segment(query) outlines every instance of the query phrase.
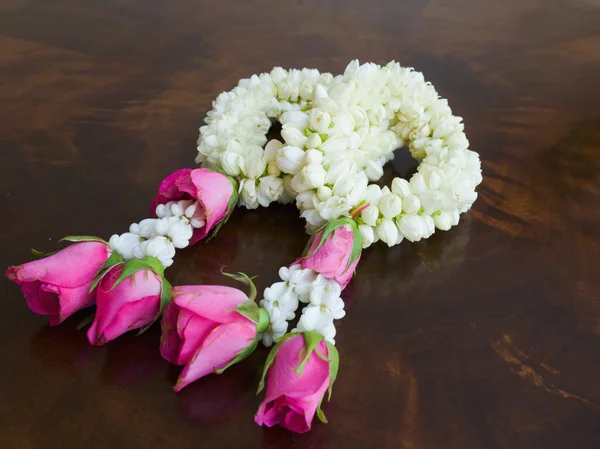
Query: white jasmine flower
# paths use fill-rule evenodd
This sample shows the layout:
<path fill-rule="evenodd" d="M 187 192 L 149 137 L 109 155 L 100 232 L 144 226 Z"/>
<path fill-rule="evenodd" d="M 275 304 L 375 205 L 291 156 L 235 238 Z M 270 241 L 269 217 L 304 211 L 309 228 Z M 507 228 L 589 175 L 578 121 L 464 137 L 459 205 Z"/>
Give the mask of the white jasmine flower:
<path fill-rule="evenodd" d="M 372 184 L 367 187 L 365 194 L 365 200 L 373 206 L 377 206 L 380 200 L 383 195 L 381 188 L 377 185 L 376 184 Z"/>
<path fill-rule="evenodd" d="M 283 181 L 281 178 L 274 176 L 266 176 L 261 178 L 260 177 L 258 188 L 258 201 L 263 207 L 267 207 L 271 202 L 276 201 L 280 198 L 283 192 Z"/>
<path fill-rule="evenodd" d="M 327 221 L 332 219 L 337 218 L 348 213 L 351 208 L 351 206 L 346 199 L 338 196 L 333 196 L 324 202 L 319 203 L 318 209 L 319 213 L 323 220 Z"/>
<path fill-rule="evenodd" d="M 274 313 L 281 313 L 281 316 L 286 320 L 291 320 L 295 318 L 295 312 L 298 307 L 298 294 L 294 291 L 292 287 L 284 282 L 278 282 L 265 289 L 264 294 L 264 298 L 260 301 L 259 305 L 267 309 L 270 316 Z"/>
<path fill-rule="evenodd" d="M 403 235 L 411 242 L 419 241 L 427 232 L 427 225 L 425 221 L 418 215 L 414 214 L 406 214 L 399 218 L 397 221 L 398 228 Z"/>
<path fill-rule="evenodd" d="M 314 306 L 310 305 L 305 307 L 299 321 L 295 331 L 314 331 L 319 333 L 324 336 L 325 339 L 333 344 L 335 342 L 334 338 L 336 333 L 335 327 L 333 323 L 333 317 L 327 308 L 323 308 L 319 306 Z"/>
<path fill-rule="evenodd" d="M 257 184 L 255 179 L 245 179 L 240 182 L 241 194 L 241 203 L 246 206 L 247 209 L 256 209 L 259 205 L 257 188 Z"/>
<path fill-rule="evenodd" d="M 380 179 L 383 175 L 383 167 L 377 161 L 367 160 L 365 170 L 364 168 L 365 173 L 370 181 L 376 181 Z"/>
<path fill-rule="evenodd" d="M 410 194 L 410 195 L 404 197 L 402 205 L 404 212 L 408 214 L 414 214 L 418 212 L 421 207 L 421 204 L 418 197 L 414 195 Z"/>
<path fill-rule="evenodd" d="M 391 187 L 391 192 L 403 198 L 413 194 L 412 189 L 408 181 L 404 179 L 396 177 L 392 182 Z"/>
<path fill-rule="evenodd" d="M 318 133 L 312 133 L 307 139 L 304 143 L 305 148 L 310 149 L 315 149 L 320 147 L 322 143 L 322 139 Z"/>
<path fill-rule="evenodd" d="M 175 254 L 175 248 L 172 242 L 164 236 L 157 236 L 149 240 L 142 242 L 140 247 L 143 255 L 157 258 L 165 268 L 169 267 L 173 262 L 173 258 Z"/>
<path fill-rule="evenodd" d="M 123 233 L 125 234 L 111 236 L 109 242 L 109 246 L 126 260 L 134 258 L 133 253 L 134 249 L 140 246 L 144 239 L 139 236 L 139 235 L 131 233 Z"/>
<path fill-rule="evenodd" d="M 305 210 L 301 213 L 301 217 L 305 219 L 308 225 L 310 225 L 311 229 L 316 229 L 321 226 L 326 222 L 317 209 L 309 209 Z"/>
<path fill-rule="evenodd" d="M 389 193 L 390 194 L 383 195 L 379 202 L 378 207 L 383 217 L 387 219 L 391 219 L 395 217 L 401 213 L 402 209 L 402 200 L 396 195 Z"/>
<path fill-rule="evenodd" d="M 443 231 L 446 231 L 450 229 L 452 225 L 452 213 L 445 211 L 443 211 L 433 217 L 434 223 L 437 228 Z"/>
<path fill-rule="evenodd" d="M 237 153 L 226 151 L 220 154 L 220 164 L 223 169 L 228 175 L 233 176 L 239 176 L 245 164 L 243 156 Z"/>
<path fill-rule="evenodd" d="M 388 219 L 382 219 L 376 228 L 376 232 L 379 238 L 389 246 L 395 245 L 398 238 L 398 229 L 392 220 Z"/>
<path fill-rule="evenodd" d="M 308 116 L 311 129 L 320 134 L 328 132 L 331 121 L 331 117 L 329 113 L 321 111 L 317 108 L 310 110 Z"/>
<path fill-rule="evenodd" d="M 264 157 L 266 162 L 269 163 L 276 160 L 277 151 L 283 147 L 283 144 L 279 141 L 275 139 L 271 139 L 266 145 L 264 149 Z"/>
<path fill-rule="evenodd" d="M 323 153 L 320 151 L 312 149 L 308 149 L 305 154 L 306 158 L 305 159 L 307 164 L 321 164 L 323 161 Z"/>
<path fill-rule="evenodd" d="M 367 225 L 372 226 L 376 226 L 379 215 L 379 208 L 374 205 L 370 205 L 361 211 L 361 218 Z"/>
<path fill-rule="evenodd" d="M 293 146 L 285 146 L 278 150 L 276 158 L 277 164 L 281 170 L 285 173 L 293 174 L 297 174 L 301 169 L 304 164 L 304 159 L 305 155 L 303 149 Z"/>
<path fill-rule="evenodd" d="M 359 231 L 361 234 L 363 240 L 363 244 L 362 247 L 365 248 L 369 247 L 374 241 L 375 237 L 374 230 L 372 226 L 363 224 L 358 226 Z"/>
<path fill-rule="evenodd" d="M 296 197 L 296 203 L 297 207 L 301 210 L 315 209 L 319 203 L 316 193 L 311 190 L 305 192 L 299 193 Z"/>
<path fill-rule="evenodd" d="M 295 147 L 303 148 L 307 140 L 307 136 L 300 130 L 294 127 L 287 127 L 283 126 L 281 133 L 282 138 L 285 140 L 286 144 Z"/>
<path fill-rule="evenodd" d="M 326 173 L 324 168 L 319 164 L 313 163 L 304 166 L 301 171 L 304 181 L 309 188 L 317 188 L 322 187 L 325 181 Z"/>
<path fill-rule="evenodd" d="M 326 186 L 320 186 L 317 191 L 317 195 L 318 199 L 322 202 L 327 200 L 327 199 L 331 198 L 332 194 L 332 189 Z"/>
<path fill-rule="evenodd" d="M 252 153 L 246 156 L 244 166 L 242 167 L 242 171 L 246 177 L 253 179 L 259 178 L 264 174 L 266 167 L 266 163 L 264 159 L 262 154 L 263 150 L 258 147 L 259 151 L 252 152 Z"/>

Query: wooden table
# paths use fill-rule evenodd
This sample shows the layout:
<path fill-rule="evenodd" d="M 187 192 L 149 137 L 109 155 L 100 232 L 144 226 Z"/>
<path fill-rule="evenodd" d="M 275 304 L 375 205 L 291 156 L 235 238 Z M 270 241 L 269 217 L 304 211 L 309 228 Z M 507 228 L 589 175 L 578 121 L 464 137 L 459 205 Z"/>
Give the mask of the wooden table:
<path fill-rule="evenodd" d="M 239 78 L 280 65 L 340 72 L 351 58 L 382 63 L 393 59 L 422 71 L 464 120 L 472 148 L 482 156 L 484 177 L 475 206 L 451 232 L 439 232 L 426 241 L 389 248 L 378 243 L 364 253 L 356 278 L 346 291 L 347 317 L 340 322 L 337 340 L 342 368 L 330 403 L 325 409 L 330 423 L 303 435 L 255 426 L 252 417 L 261 399 L 253 394 L 267 350 L 261 350 L 223 375 L 207 377 L 177 395 L 170 389 L 179 372 L 160 358 L 157 328 L 138 338 L 128 335 L 101 347 L 92 347 L 75 327 L 85 312 L 54 328 L 27 309 L 18 287 L 3 279 L 0 331 L 0 445 L 2 449 L 186 448 L 503 449 L 600 448 L 600 1 L 537 0 L 493 2 L 474 0 L 297 0 L 228 1 L 150 0 L 0 0 L 0 192 L 2 228 L 0 266 L 30 261 L 29 247 L 52 251 L 63 235 L 83 233 L 108 237 L 145 216 L 160 179 L 177 168 L 193 165 L 198 128 L 217 93 L 232 88 Z M 292 261 L 306 243 L 303 226 L 293 205 L 252 211 L 238 210 L 216 240 L 181 251 L 168 275 L 174 284 L 226 282 L 217 272 L 221 266 L 258 275 L 259 289 L 275 281 L 278 267 Z M 385 176 L 409 171 L 415 164 L 400 156 Z"/>

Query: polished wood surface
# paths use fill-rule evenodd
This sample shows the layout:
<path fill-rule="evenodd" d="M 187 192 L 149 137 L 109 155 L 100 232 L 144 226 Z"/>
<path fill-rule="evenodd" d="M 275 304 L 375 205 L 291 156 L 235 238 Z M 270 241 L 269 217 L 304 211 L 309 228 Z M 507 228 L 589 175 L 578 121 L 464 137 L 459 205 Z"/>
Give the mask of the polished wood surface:
<path fill-rule="evenodd" d="M 236 1 L 152 0 L 0 0 L 0 197 L 2 225 L 0 263 L 3 267 L 31 260 L 29 249 L 52 250 L 63 235 L 83 233 L 108 237 L 145 216 L 160 179 L 177 168 L 193 165 L 197 130 L 213 99 L 243 77 L 278 65 L 341 72 L 351 58 L 382 63 L 393 59 L 422 71 L 464 120 L 472 148 L 482 156 L 484 177 L 475 206 L 451 232 L 439 232 L 426 241 L 390 248 L 378 243 L 364 253 L 355 278 L 346 291 L 347 315 L 337 327 L 341 367 L 332 402 L 325 407 L 329 425 L 315 424 L 310 434 L 296 435 L 278 428 L 262 429 L 252 422 L 260 399 L 254 393 L 266 349 L 220 376 L 210 376 L 176 395 L 171 389 L 179 370 L 160 359 L 157 328 L 138 338 L 128 335 L 101 347 L 91 347 L 76 326 L 85 312 L 54 328 L 27 309 L 19 289 L 5 279 L 1 281 L 0 346 L 0 449 L 162 448 L 527 449 L 600 448 L 600 2 L 596 0 L 517 0 L 493 2 L 476 0 L 240 0 Z M 180 251 L 167 275 L 173 283 L 228 283 L 217 273 L 222 265 L 258 276 L 259 289 L 276 280 L 278 267 L 293 260 L 307 241 L 295 207 L 276 206 L 255 211 L 238 210 L 216 240 Z M 410 158 L 399 157 L 387 171 L 405 174 L 415 168 Z"/>

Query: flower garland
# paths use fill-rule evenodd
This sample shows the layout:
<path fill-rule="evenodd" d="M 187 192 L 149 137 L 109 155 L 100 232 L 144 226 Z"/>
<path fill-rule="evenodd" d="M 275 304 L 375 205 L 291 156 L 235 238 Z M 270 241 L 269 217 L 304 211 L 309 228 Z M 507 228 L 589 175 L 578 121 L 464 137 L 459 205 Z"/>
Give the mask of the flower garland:
<path fill-rule="evenodd" d="M 86 333 L 91 344 L 103 344 L 134 328 L 142 332 L 160 318 L 162 329 L 160 352 L 167 361 L 183 366 L 175 391 L 212 372 L 219 373 L 253 353 L 260 339 L 270 350 L 258 391 L 267 385 L 266 397 L 255 416 L 256 423 L 272 426 L 277 424 L 297 432 L 309 431 L 314 415 L 326 423 L 320 402 L 337 377 L 339 360 L 335 344 L 336 328 L 334 322 L 345 316 L 341 292 L 351 280 L 363 249 L 380 240 L 392 247 L 405 239 L 412 242 L 432 236 L 436 229 L 447 230 L 459 222 L 460 214 L 469 210 L 477 196 L 475 189 L 482 179 L 478 154 L 469 150 L 461 118 L 453 116 L 446 100 L 416 71 L 393 62 L 383 66 L 350 62 L 343 75 L 335 76 L 312 69 L 286 70 L 280 68 L 243 80 L 231 91 L 219 95 L 200 130 L 196 160 L 203 168 L 182 169 L 168 176 L 162 183 L 150 209 L 154 217 L 130 225 L 129 232 L 113 235 L 107 242 L 97 237 L 77 236 L 63 239 L 75 243 L 54 254 L 35 253 L 46 258 L 9 268 L 6 276 L 20 286 L 31 310 L 49 317 L 51 326 L 60 323 L 76 311 L 96 304 L 96 312 L 81 325 L 92 324 Z M 253 280 L 244 274 L 224 274 L 249 286 L 249 293 L 230 287 L 210 285 L 172 287 L 163 273 L 172 264 L 176 249 L 185 248 L 216 232 L 227 221 L 236 204 L 252 209 L 275 202 L 296 203 L 311 238 L 301 257 L 279 271 L 279 281 L 266 288 L 258 302 Z M 375 184 L 383 175 L 383 165 L 394 157 L 393 150 L 406 145 L 420 166 L 410 180 L 395 177 L 389 187 Z M 267 140 L 267 133 L 275 121 L 281 124 L 281 139 Z M 289 321 L 298 320 L 289 333 Z"/>

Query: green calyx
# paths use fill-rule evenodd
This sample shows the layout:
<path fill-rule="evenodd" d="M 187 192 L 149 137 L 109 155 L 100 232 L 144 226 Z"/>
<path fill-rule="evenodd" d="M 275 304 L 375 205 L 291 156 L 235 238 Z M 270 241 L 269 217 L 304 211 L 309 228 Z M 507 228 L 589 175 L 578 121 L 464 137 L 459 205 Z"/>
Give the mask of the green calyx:
<path fill-rule="evenodd" d="M 328 400 L 331 399 L 333 384 L 336 380 L 339 369 L 339 355 L 337 350 L 334 345 L 326 341 L 328 355 L 326 356 L 317 349 L 319 345 L 324 339 L 322 335 L 313 331 L 307 331 L 303 332 L 295 332 L 289 333 L 280 338 L 277 343 L 270 352 L 265 363 L 261 379 L 258 386 L 257 395 L 264 389 L 266 376 L 268 371 L 273 363 L 277 354 L 280 349 L 283 342 L 287 339 L 298 335 L 302 335 L 304 339 L 305 345 L 299 353 L 300 363 L 294 370 L 301 378 L 305 364 L 309 361 L 313 352 L 320 358 L 329 363 L 329 377 Z M 322 422 L 326 423 L 327 421 L 319 405 L 317 412 L 317 416 Z"/>
<path fill-rule="evenodd" d="M 103 239 L 99 237 L 93 236 L 67 236 L 58 241 L 59 243 L 64 242 L 71 242 L 75 243 L 86 242 L 95 242 L 102 243 L 108 246 L 108 243 Z M 35 257 L 46 257 L 54 254 L 59 250 L 49 252 L 45 252 L 37 250 L 32 247 L 31 252 Z"/>
<path fill-rule="evenodd" d="M 309 240 L 302 254 L 302 258 L 308 258 L 313 256 L 323 245 L 331 234 L 338 228 L 346 225 L 350 226 L 353 233 L 353 240 L 350 257 L 347 264 L 346 271 L 359 258 L 362 251 L 363 239 L 358 228 L 356 221 L 348 217 L 342 217 L 330 221 L 317 231 Z M 309 250 L 313 243 L 314 239 L 320 232 L 321 234 L 317 247 L 308 255 Z"/>

